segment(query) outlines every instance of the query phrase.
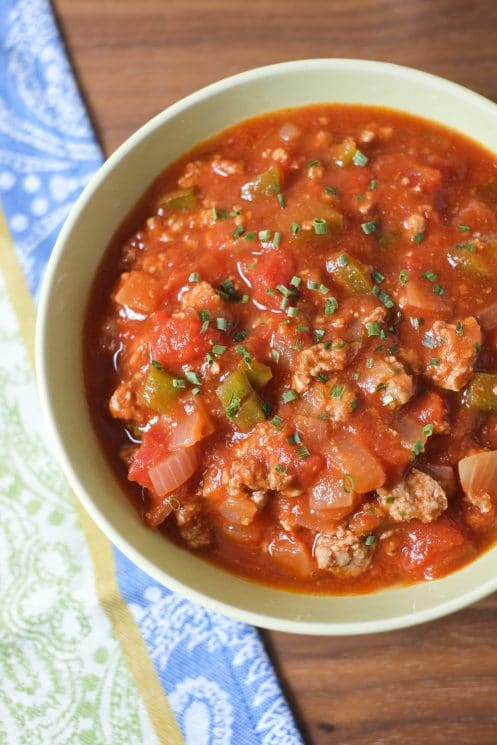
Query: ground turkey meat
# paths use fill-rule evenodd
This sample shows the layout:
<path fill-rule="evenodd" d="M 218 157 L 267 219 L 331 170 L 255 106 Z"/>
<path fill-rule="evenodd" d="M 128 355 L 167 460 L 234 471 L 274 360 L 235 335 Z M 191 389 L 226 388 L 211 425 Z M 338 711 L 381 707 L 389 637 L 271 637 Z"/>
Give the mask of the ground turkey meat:
<path fill-rule="evenodd" d="M 309 386 L 312 379 L 316 377 L 319 373 L 326 373 L 343 370 L 347 364 L 351 361 L 357 352 L 357 345 L 353 344 L 347 344 L 342 340 L 335 340 L 332 344 L 326 343 L 322 343 L 316 344 L 301 351 L 298 356 L 296 363 L 296 370 L 293 376 L 292 382 L 292 386 L 296 391 L 300 393 L 306 390 Z"/>
<path fill-rule="evenodd" d="M 412 377 L 408 375 L 402 363 L 397 360 L 395 356 L 391 355 L 383 359 L 379 358 L 372 358 L 372 367 L 365 367 L 361 373 L 358 383 L 361 388 L 371 394 L 378 396 L 383 406 L 390 409 L 395 409 L 403 405 L 412 397 L 414 390 Z"/>
<path fill-rule="evenodd" d="M 314 381 L 304 395 L 304 399 L 311 407 L 312 415 L 324 419 L 329 419 L 334 422 L 346 422 L 358 406 L 359 402 L 355 391 L 349 384 L 340 382 L 337 378 L 331 378 L 326 384 L 319 381 Z"/>
<path fill-rule="evenodd" d="M 414 467 L 409 474 L 392 489 L 381 488 L 377 489 L 380 505 L 390 518 L 397 522 L 407 521 L 413 519 L 417 519 L 424 523 L 431 522 L 440 516 L 447 508 L 448 504 L 445 491 L 435 479 Z"/>
<path fill-rule="evenodd" d="M 339 525 L 333 533 L 320 533 L 316 539 L 314 546 L 314 554 L 318 568 L 327 570 L 339 577 L 352 577 L 363 573 L 368 567 L 372 559 L 375 544 L 366 545 L 365 537 L 356 534 L 344 525 Z"/>
<path fill-rule="evenodd" d="M 448 390 L 459 391 L 468 383 L 473 371 L 473 367 L 478 353 L 478 346 L 481 342 L 481 331 L 477 321 L 474 317 L 469 317 L 461 321 L 453 324 L 442 321 L 435 321 L 427 336 L 433 339 L 433 348 L 431 357 L 437 359 L 437 364 L 428 364 L 424 373 L 440 387 Z"/>
<path fill-rule="evenodd" d="M 301 491 L 293 486 L 293 476 L 278 468 L 279 463 L 277 455 L 271 445 L 271 440 L 274 440 L 274 430 L 270 431 L 268 424 L 258 424 L 249 437 L 234 447 L 230 464 L 223 472 L 222 481 L 227 490 L 228 497 L 232 499 L 241 499 L 249 497 L 259 509 L 265 505 L 269 491 L 277 491 L 290 496 L 297 496 Z"/>
<path fill-rule="evenodd" d="M 190 288 L 181 296 L 181 309 L 184 310 L 191 308 L 198 310 L 207 310 L 213 315 L 217 314 L 223 309 L 224 305 L 222 298 L 219 296 L 210 283 L 202 281 Z"/>

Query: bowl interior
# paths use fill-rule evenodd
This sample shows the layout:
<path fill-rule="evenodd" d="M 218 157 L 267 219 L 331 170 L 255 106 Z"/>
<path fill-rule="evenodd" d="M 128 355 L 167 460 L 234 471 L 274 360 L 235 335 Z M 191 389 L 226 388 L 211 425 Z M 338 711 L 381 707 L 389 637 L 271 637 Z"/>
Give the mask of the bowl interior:
<path fill-rule="evenodd" d="M 245 73 L 213 85 L 168 108 L 131 137 L 104 165 L 78 201 L 60 235 L 48 269 L 40 299 L 37 333 L 37 355 L 40 395 L 59 459 L 73 488 L 99 526 L 120 549 L 154 578 L 196 601 L 264 627 L 307 633 L 345 634 L 378 631 L 424 621 L 457 609 L 497 588 L 495 565 L 497 549 L 491 550 L 469 566 L 442 580 L 362 596 L 330 597 L 291 594 L 242 580 L 197 558 L 145 527 L 124 495 L 102 454 L 90 420 L 82 381 L 82 327 L 89 288 L 102 255 L 115 230 L 154 178 L 172 161 L 196 143 L 245 118 L 276 109 L 323 102 L 345 102 L 388 106 L 435 120 L 459 130 L 497 152 L 497 106 L 470 91 L 435 77 L 389 64 L 349 60 L 315 60 L 281 64 Z"/>

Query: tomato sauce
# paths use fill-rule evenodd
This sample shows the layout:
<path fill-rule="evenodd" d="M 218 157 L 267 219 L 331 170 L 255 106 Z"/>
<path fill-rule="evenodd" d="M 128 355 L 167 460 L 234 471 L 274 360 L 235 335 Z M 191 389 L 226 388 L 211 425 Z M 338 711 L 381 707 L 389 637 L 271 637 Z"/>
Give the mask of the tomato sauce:
<path fill-rule="evenodd" d="M 383 108 L 340 105 L 320 105 L 272 113 L 242 123 L 193 148 L 160 175 L 118 231 L 104 257 L 89 298 L 84 337 L 85 378 L 90 409 L 102 446 L 123 486 L 146 523 L 187 548 L 243 576 L 271 585 L 307 592 L 340 594 L 370 592 L 384 586 L 437 578 L 460 568 L 494 543 L 497 529 L 497 263 L 497 159 L 476 143 L 437 124 Z"/>

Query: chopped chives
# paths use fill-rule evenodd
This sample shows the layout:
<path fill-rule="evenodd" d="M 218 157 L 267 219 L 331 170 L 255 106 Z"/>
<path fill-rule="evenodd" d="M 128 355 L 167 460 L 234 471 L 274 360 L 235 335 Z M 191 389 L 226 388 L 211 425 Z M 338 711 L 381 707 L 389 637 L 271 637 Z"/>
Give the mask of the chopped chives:
<path fill-rule="evenodd" d="M 293 389 L 289 389 L 285 391 L 284 391 L 281 398 L 283 403 L 289 403 L 293 401 L 298 398 L 298 393 Z"/>
<path fill-rule="evenodd" d="M 471 229 L 469 225 L 465 224 L 459 224 L 457 229 L 461 232 L 470 232 Z"/>
<path fill-rule="evenodd" d="M 295 317 L 298 316 L 299 312 L 298 308 L 297 308 L 294 306 L 289 306 L 286 311 L 287 315 L 291 317 Z"/>
<path fill-rule="evenodd" d="M 262 230 L 258 232 L 258 239 L 263 242 L 267 242 L 270 240 L 271 236 L 271 231 L 267 230 Z"/>
<path fill-rule="evenodd" d="M 438 357 L 432 357 L 434 358 L 430 358 L 429 363 L 430 366 L 438 366 L 440 362 L 440 358 Z"/>
<path fill-rule="evenodd" d="M 185 373 L 185 377 L 188 381 L 189 382 L 196 385 L 200 385 L 202 384 L 202 380 L 198 373 L 196 371 L 192 370 L 187 370 Z"/>
<path fill-rule="evenodd" d="M 283 196 L 280 191 L 277 195 L 277 198 L 279 203 L 282 208 L 285 208 L 286 206 L 286 202 L 284 196 Z"/>
<path fill-rule="evenodd" d="M 276 248 L 279 246 L 280 242 L 281 236 L 280 232 L 276 231 L 274 234 L 272 242 L 274 247 Z"/>
<path fill-rule="evenodd" d="M 376 537 L 372 534 L 370 534 L 366 536 L 364 543 L 367 547 L 374 545 L 375 541 L 376 543 Z"/>
<path fill-rule="evenodd" d="M 334 384 L 331 389 L 330 393 L 333 398 L 341 399 L 345 391 L 345 385 L 343 384 Z"/>
<path fill-rule="evenodd" d="M 271 358 L 274 362 L 278 363 L 280 358 L 280 353 L 278 350 L 274 349 L 272 349 L 271 352 Z"/>
<path fill-rule="evenodd" d="M 285 285 L 279 284 L 275 286 L 277 287 L 276 288 L 284 297 L 288 297 L 293 294 L 293 291 L 288 288 Z"/>
<path fill-rule="evenodd" d="M 350 263 L 348 258 L 345 254 L 341 254 L 338 258 L 337 262 L 339 266 L 346 266 Z"/>
<path fill-rule="evenodd" d="M 308 289 L 313 290 L 318 290 L 319 287 L 319 283 L 313 280 L 309 280 L 308 279 L 307 284 Z"/>
<path fill-rule="evenodd" d="M 212 350 L 213 354 L 217 356 L 223 355 L 227 348 L 227 347 L 223 345 L 213 345 Z"/>
<path fill-rule="evenodd" d="M 236 332 L 233 336 L 233 340 L 236 342 L 240 342 L 244 340 L 247 336 L 248 335 L 248 331 L 241 329 Z"/>
<path fill-rule="evenodd" d="M 195 387 L 191 389 L 191 391 L 192 395 L 196 395 L 195 396 L 200 394 L 201 390 L 199 387 Z"/>
<path fill-rule="evenodd" d="M 242 296 L 241 303 L 244 304 L 248 303 L 249 299 L 249 295 L 245 294 Z"/>
<path fill-rule="evenodd" d="M 361 151 L 357 149 L 352 159 L 355 165 L 362 167 L 363 167 L 368 163 L 368 159 L 366 155 L 364 155 Z"/>
<path fill-rule="evenodd" d="M 445 292 L 444 288 L 437 284 L 433 284 L 432 289 L 433 293 L 438 294 L 436 295 L 442 296 L 446 293 Z"/>
<path fill-rule="evenodd" d="M 325 329 L 324 329 L 316 328 L 318 329 L 314 329 L 314 338 L 317 344 L 318 343 L 324 338 L 324 337 L 326 333 Z"/>
<path fill-rule="evenodd" d="M 376 284 L 380 284 L 385 280 L 385 276 L 378 270 L 374 268 L 371 275 L 373 280 Z"/>
<path fill-rule="evenodd" d="M 377 181 L 376 179 L 372 179 L 370 182 L 369 186 L 369 190 L 372 191 L 376 190 L 377 186 Z"/>
<path fill-rule="evenodd" d="M 378 229 L 379 225 L 378 221 L 373 220 L 372 221 L 368 221 L 364 223 L 361 223 L 361 228 L 366 235 L 369 235 L 373 233 Z"/>
<path fill-rule="evenodd" d="M 432 271 L 430 270 L 426 270 L 428 271 L 423 272 L 422 276 L 431 282 L 434 282 L 438 279 L 438 275 Z"/>
<path fill-rule="evenodd" d="M 336 311 L 338 308 L 338 303 L 335 297 L 330 297 L 326 299 L 325 306 L 325 315 L 333 315 Z"/>
<path fill-rule="evenodd" d="M 416 243 L 417 244 L 419 244 L 424 240 L 425 234 L 424 232 L 418 232 L 412 237 L 412 241 Z"/>
<path fill-rule="evenodd" d="M 283 423 L 283 419 L 280 416 L 276 415 L 270 420 L 270 422 L 273 426 L 280 429 Z"/>
<path fill-rule="evenodd" d="M 173 387 L 176 388 L 184 388 L 186 387 L 186 383 L 185 380 L 181 379 L 173 379 L 172 382 Z"/>
<path fill-rule="evenodd" d="M 368 335 L 368 337 L 375 336 L 380 336 L 381 334 L 381 329 L 380 325 L 376 322 L 368 322 L 367 324 L 366 322 L 366 327 Z"/>
<path fill-rule="evenodd" d="M 299 222 L 293 221 L 291 224 L 291 229 L 292 235 L 296 235 L 300 232 L 301 228 L 301 226 Z"/>
<path fill-rule="evenodd" d="M 462 322 L 460 321 L 458 321 L 456 327 L 456 333 L 458 336 L 462 336 L 464 331 L 464 326 Z"/>
<path fill-rule="evenodd" d="M 214 358 L 213 355 L 209 352 L 207 352 L 205 356 L 206 356 L 207 363 L 211 366 L 214 362 Z"/>
<path fill-rule="evenodd" d="M 244 237 L 245 237 L 245 239 L 252 242 L 255 241 L 257 236 L 255 232 L 247 232 Z"/>
<path fill-rule="evenodd" d="M 424 319 L 419 317 L 410 317 L 410 322 L 412 326 L 415 330 L 419 331 L 420 327 L 424 324 Z"/>
<path fill-rule="evenodd" d="M 422 431 L 424 436 L 429 437 L 433 434 L 434 426 L 432 423 L 429 423 L 424 426 Z"/>
<path fill-rule="evenodd" d="M 404 269 L 400 271 L 399 276 L 399 280 L 403 285 L 407 284 L 409 278 L 409 274 L 408 270 Z"/>
<path fill-rule="evenodd" d="M 228 327 L 229 323 L 228 319 L 227 319 L 223 317 L 220 317 L 216 318 L 216 328 L 220 330 L 226 331 Z"/>
<path fill-rule="evenodd" d="M 249 365 L 251 364 L 252 360 L 252 358 L 245 346 L 239 345 L 235 347 L 235 351 L 244 358 L 245 362 Z"/>
<path fill-rule="evenodd" d="M 321 294 L 325 295 L 329 292 L 329 288 L 325 285 L 324 284 L 320 284 L 318 290 Z"/>
<path fill-rule="evenodd" d="M 437 345 L 437 343 L 434 337 L 430 334 L 426 332 L 423 336 L 422 340 L 422 344 L 426 347 L 430 349 L 434 349 Z"/>
<path fill-rule="evenodd" d="M 418 456 L 424 449 L 424 443 L 422 439 L 417 439 L 412 448 L 412 453 L 414 457 Z"/>
<path fill-rule="evenodd" d="M 297 325 L 296 328 L 297 331 L 302 332 L 307 332 L 309 331 L 309 327 L 306 325 Z"/>
<path fill-rule="evenodd" d="M 189 276 L 188 281 L 194 283 L 195 283 L 199 282 L 200 278 L 200 277 L 199 273 L 195 272 L 192 272 Z"/>
<path fill-rule="evenodd" d="M 296 449 L 297 454 L 301 459 L 305 459 L 309 457 L 310 455 L 310 451 L 303 445 L 299 445 Z"/>
<path fill-rule="evenodd" d="M 306 167 L 309 168 L 313 167 L 314 166 L 320 165 L 320 161 L 316 159 L 311 159 L 306 163 Z"/>
<path fill-rule="evenodd" d="M 235 240 L 239 238 L 245 232 L 245 228 L 242 224 L 238 224 L 240 225 L 237 225 L 233 233 L 233 237 Z"/>
<path fill-rule="evenodd" d="M 330 195 L 338 197 L 339 195 L 338 189 L 332 186 L 325 186 L 324 191 L 327 195 Z"/>
<path fill-rule="evenodd" d="M 312 222 L 313 222 L 314 231 L 316 235 L 324 235 L 328 233 L 328 224 L 326 219 L 322 218 L 314 218 Z"/>
<path fill-rule="evenodd" d="M 281 301 L 280 303 L 280 307 L 283 311 L 284 310 L 287 308 L 289 302 L 289 298 L 286 296 L 284 296 Z"/>

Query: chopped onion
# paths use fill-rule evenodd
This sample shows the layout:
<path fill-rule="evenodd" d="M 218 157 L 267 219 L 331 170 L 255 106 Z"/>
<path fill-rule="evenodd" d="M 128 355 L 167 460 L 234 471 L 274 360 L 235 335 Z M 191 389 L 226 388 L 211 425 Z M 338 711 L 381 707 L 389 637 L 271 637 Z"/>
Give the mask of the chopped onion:
<path fill-rule="evenodd" d="M 348 512 L 354 507 L 354 497 L 353 482 L 351 477 L 342 479 L 338 477 L 334 477 L 329 472 L 325 472 L 313 487 L 310 493 L 309 500 L 309 507 L 314 510 L 318 511 L 327 510 L 336 510 Z"/>
<path fill-rule="evenodd" d="M 311 415 L 307 416 L 301 415 L 297 415 L 294 419 L 297 431 L 303 436 L 304 440 L 310 443 L 315 444 L 319 443 L 326 439 L 328 432 L 328 422 Z"/>
<path fill-rule="evenodd" d="M 209 435 L 214 431 L 214 427 L 210 418 L 202 402 L 193 398 L 185 400 L 183 414 L 180 407 L 173 426 L 170 444 L 172 450 L 186 447 L 190 447 L 200 440 Z"/>
<path fill-rule="evenodd" d="M 148 473 L 154 489 L 159 496 L 164 496 L 172 492 L 188 480 L 193 475 L 197 468 L 199 463 L 199 456 L 197 448 L 193 447 L 186 447 L 173 451 L 158 463 L 150 468 Z"/>
<path fill-rule="evenodd" d="M 268 552 L 275 564 L 279 565 L 285 572 L 297 577 L 307 577 L 311 575 L 314 568 L 311 559 L 309 550 L 302 541 L 297 538 L 294 534 L 282 531 L 273 537 L 268 546 Z"/>
<path fill-rule="evenodd" d="M 371 491 L 383 485 L 386 478 L 385 473 L 379 462 L 363 444 L 359 437 L 347 431 L 343 431 L 330 441 L 327 451 L 334 467 L 342 473 L 344 478 L 349 478 L 351 486 L 347 487 L 360 494 Z"/>
<path fill-rule="evenodd" d="M 411 279 L 405 287 L 405 304 L 411 307 L 428 312 L 432 311 L 435 312 L 447 309 L 447 301 L 432 291 L 432 284 L 426 281 Z"/>
<path fill-rule="evenodd" d="M 297 126 L 290 122 L 286 122 L 281 127 L 279 132 L 279 136 L 284 142 L 289 142 L 295 139 L 300 135 L 300 131 Z"/>
<path fill-rule="evenodd" d="M 399 434 L 402 445 L 410 451 L 418 439 L 426 440 L 426 438 L 423 434 L 424 425 L 406 414 L 399 418 L 393 426 L 393 427 Z"/>
<path fill-rule="evenodd" d="M 258 510 L 256 504 L 247 497 L 236 498 L 228 496 L 218 508 L 221 515 L 231 524 L 247 526 L 252 523 Z"/>
<path fill-rule="evenodd" d="M 485 451 L 464 458 L 459 461 L 458 468 L 462 488 L 470 502 L 476 505 L 483 504 L 497 497 L 497 451 Z"/>
<path fill-rule="evenodd" d="M 485 331 L 492 331 L 497 328 L 497 302 L 477 311 L 476 314 L 478 320 Z"/>

